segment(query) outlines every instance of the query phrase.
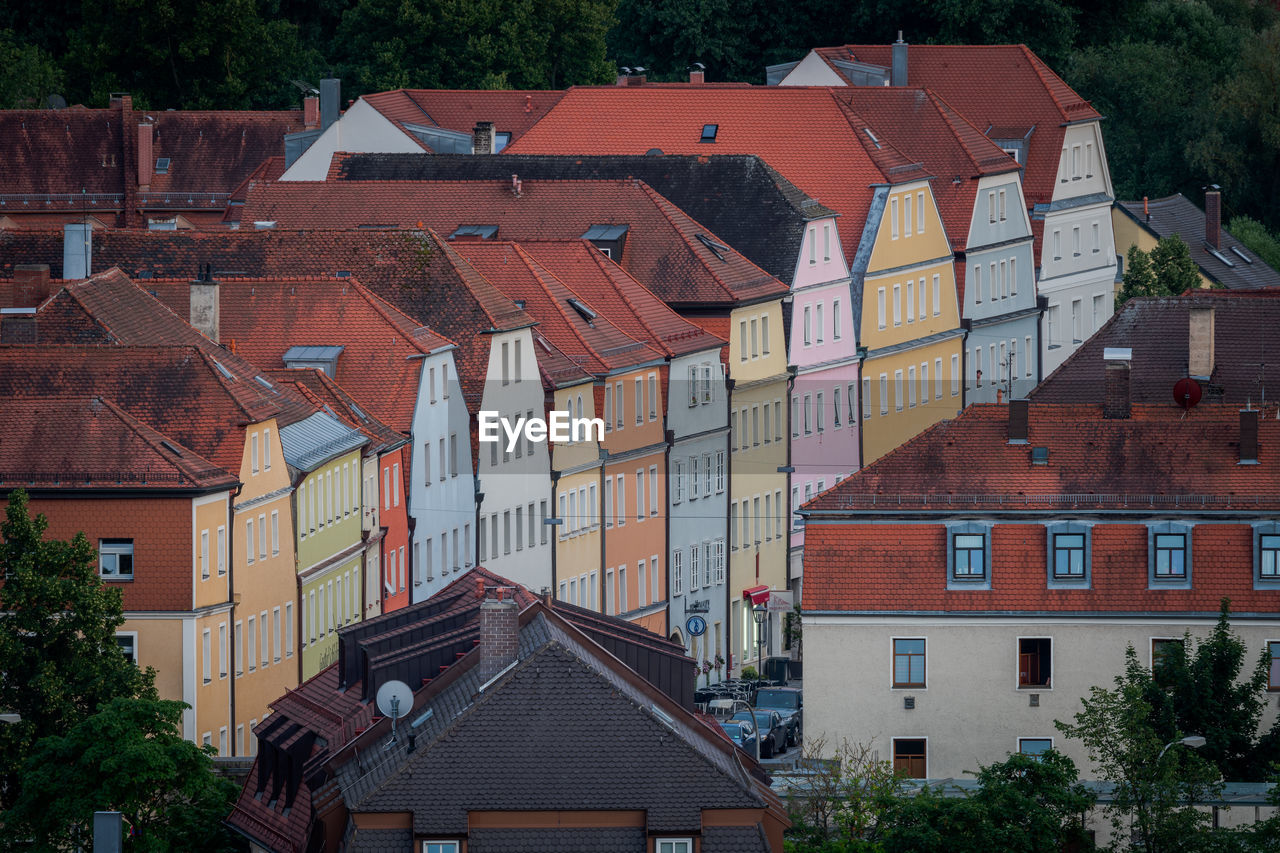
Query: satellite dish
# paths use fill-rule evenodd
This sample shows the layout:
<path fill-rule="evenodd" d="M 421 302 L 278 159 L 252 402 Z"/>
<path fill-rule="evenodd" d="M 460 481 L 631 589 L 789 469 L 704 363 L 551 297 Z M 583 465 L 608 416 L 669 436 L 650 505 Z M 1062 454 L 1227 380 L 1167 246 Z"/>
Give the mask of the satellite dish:
<path fill-rule="evenodd" d="M 382 715 L 394 720 L 407 715 L 412 708 L 413 700 L 413 694 L 408 685 L 401 681 L 393 680 L 385 683 L 378 689 L 376 696 L 376 704 L 379 711 Z"/>
<path fill-rule="evenodd" d="M 67 105 L 65 98 L 59 94 L 50 94 L 45 100 L 45 107 L 52 110 L 66 109 Z"/>
<path fill-rule="evenodd" d="M 1198 404 L 1202 398 L 1203 391 L 1198 381 L 1189 377 L 1184 377 L 1176 382 L 1173 388 L 1173 396 L 1176 403 L 1187 410 Z"/>

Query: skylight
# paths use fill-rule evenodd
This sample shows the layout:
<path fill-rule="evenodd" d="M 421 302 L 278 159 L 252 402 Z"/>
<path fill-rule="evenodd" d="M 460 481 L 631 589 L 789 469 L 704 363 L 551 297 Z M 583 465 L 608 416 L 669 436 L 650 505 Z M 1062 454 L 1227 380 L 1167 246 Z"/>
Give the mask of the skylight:
<path fill-rule="evenodd" d="M 1236 246 L 1232 246 L 1230 249 L 1232 253 L 1236 255 L 1247 263 L 1251 265 L 1254 261 L 1242 252 L 1240 248 Z"/>
<path fill-rule="evenodd" d="M 476 225 L 461 225 L 450 235 L 449 239 L 452 240 L 462 237 L 466 238 L 491 239 L 497 235 L 498 231 L 498 225 Z"/>
<path fill-rule="evenodd" d="M 180 448 L 168 440 L 162 439 L 161 444 L 167 449 L 181 458 L 184 454 Z"/>
<path fill-rule="evenodd" d="M 881 142 L 869 127 L 864 127 L 864 131 L 874 145 L 877 149 L 881 148 Z"/>
<path fill-rule="evenodd" d="M 215 359 L 212 359 L 213 363 L 218 371 L 229 381 L 234 381 L 234 375 L 220 362 Z"/>
<path fill-rule="evenodd" d="M 579 300 L 575 298 L 569 298 L 567 302 L 584 320 L 590 323 L 598 316 L 596 312 L 591 309 Z"/>
<path fill-rule="evenodd" d="M 160 175 L 167 174 L 171 163 L 171 158 L 165 157 L 161 157 L 156 160 L 155 170 L 155 174 Z"/>
<path fill-rule="evenodd" d="M 715 143 L 718 131 L 718 124 L 707 124 L 703 126 L 701 135 L 700 142 L 705 143 Z"/>
<path fill-rule="evenodd" d="M 1223 254 L 1217 250 L 1212 248 L 1208 248 L 1208 251 L 1216 258 L 1229 267 L 1234 267 L 1235 263 L 1229 259 Z"/>
<path fill-rule="evenodd" d="M 697 234 L 697 239 L 701 242 L 721 261 L 726 261 L 726 254 L 730 251 L 728 246 L 718 242 L 704 234 Z"/>

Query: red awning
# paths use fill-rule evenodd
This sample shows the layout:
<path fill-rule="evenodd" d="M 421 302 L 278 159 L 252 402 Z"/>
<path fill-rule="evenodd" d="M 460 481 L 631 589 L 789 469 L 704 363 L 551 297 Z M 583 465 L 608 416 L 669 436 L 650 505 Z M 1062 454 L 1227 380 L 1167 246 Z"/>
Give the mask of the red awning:
<path fill-rule="evenodd" d="M 750 600 L 753 606 L 765 603 L 769 600 L 770 594 L 770 589 L 768 585 L 759 585 L 754 587 L 748 588 L 743 590 L 742 597 L 745 600 Z"/>

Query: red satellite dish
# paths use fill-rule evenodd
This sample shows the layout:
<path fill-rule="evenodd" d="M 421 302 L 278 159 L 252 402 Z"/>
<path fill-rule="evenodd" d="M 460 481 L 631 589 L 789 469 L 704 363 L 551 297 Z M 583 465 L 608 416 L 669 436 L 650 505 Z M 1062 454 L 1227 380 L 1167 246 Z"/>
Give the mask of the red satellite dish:
<path fill-rule="evenodd" d="M 1173 396 L 1176 403 L 1185 409 L 1190 409 L 1199 403 L 1203 395 L 1203 391 L 1198 381 L 1189 377 L 1184 377 L 1176 382 L 1173 388 Z"/>

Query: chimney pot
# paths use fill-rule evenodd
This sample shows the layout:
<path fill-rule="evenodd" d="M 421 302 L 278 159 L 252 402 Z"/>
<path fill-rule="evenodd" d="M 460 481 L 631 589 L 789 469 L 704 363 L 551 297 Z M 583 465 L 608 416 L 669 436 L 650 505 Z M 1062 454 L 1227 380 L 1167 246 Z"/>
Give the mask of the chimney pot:
<path fill-rule="evenodd" d="M 0 307 L 31 308 L 37 307 L 47 299 L 50 294 L 50 267 L 46 264 L 20 264 L 14 266 L 13 279 L 13 306 L 0 305 Z"/>
<path fill-rule="evenodd" d="M 1130 399 L 1130 357 L 1129 350 L 1108 350 L 1105 363 L 1104 395 L 1103 417 L 1109 419 L 1129 419 L 1131 410 Z"/>
<path fill-rule="evenodd" d="M 516 602 L 511 599 L 486 598 L 480 605 L 480 676 L 483 682 L 487 682 L 516 660 L 518 653 L 519 614 Z"/>
<path fill-rule="evenodd" d="M 1259 411 L 1251 409 L 1240 410 L 1239 465 L 1258 465 Z"/>
<path fill-rule="evenodd" d="M 1205 241 L 1215 249 L 1220 249 L 1221 217 L 1221 193 L 1217 190 L 1206 191 L 1205 200 Z"/>
<path fill-rule="evenodd" d="M 1211 306 L 1194 306 L 1189 309 L 1188 362 L 1188 374 L 1194 378 L 1207 380 L 1211 378 L 1215 368 L 1215 308 Z"/>
<path fill-rule="evenodd" d="M 304 100 L 304 127 L 309 128 L 316 128 L 320 122 L 320 106 L 318 96 L 312 95 L 308 95 Z"/>
<path fill-rule="evenodd" d="M 1025 399 L 1015 399 L 1009 401 L 1008 414 L 1008 444 L 1027 444 L 1029 439 L 1029 401 Z"/>

